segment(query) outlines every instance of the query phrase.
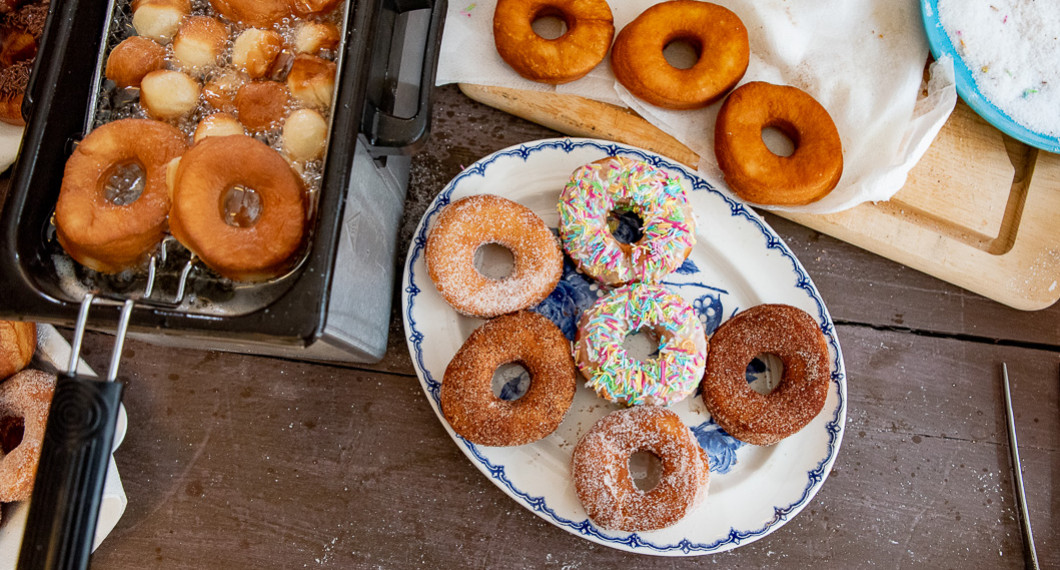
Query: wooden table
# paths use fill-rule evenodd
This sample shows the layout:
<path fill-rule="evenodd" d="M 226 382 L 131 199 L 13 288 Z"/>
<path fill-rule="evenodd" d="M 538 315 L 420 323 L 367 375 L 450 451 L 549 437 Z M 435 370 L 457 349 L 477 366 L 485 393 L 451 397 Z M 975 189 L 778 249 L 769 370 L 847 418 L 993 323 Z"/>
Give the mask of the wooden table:
<path fill-rule="evenodd" d="M 515 503 L 478 472 L 451 441 L 431 409 L 413 372 L 398 310 L 393 311 L 389 352 L 379 365 L 343 367 L 201 350 L 168 349 L 130 340 L 121 369 L 130 429 L 115 457 L 130 501 L 124 516 L 93 557 L 96 568 L 443 568 L 594 567 L 679 568 L 712 565 L 739 568 L 971 567 L 1016 568 L 1023 564 L 1001 393 L 1000 363 L 1009 363 L 1030 508 L 1042 567 L 1060 568 L 1060 304 L 1034 314 L 1016 311 L 774 216 L 766 217 L 808 269 L 835 319 L 848 370 L 849 403 L 845 438 L 830 477 L 805 510 L 773 534 L 730 552 L 711 556 L 672 559 L 630 554 L 594 544 L 556 528 Z M 428 203 L 462 167 L 495 150 L 556 133 L 465 99 L 453 86 L 437 90 L 432 139 L 416 159 L 400 240 L 402 252 Z M 112 339 L 90 333 L 82 354 L 95 369 L 105 370 Z"/>

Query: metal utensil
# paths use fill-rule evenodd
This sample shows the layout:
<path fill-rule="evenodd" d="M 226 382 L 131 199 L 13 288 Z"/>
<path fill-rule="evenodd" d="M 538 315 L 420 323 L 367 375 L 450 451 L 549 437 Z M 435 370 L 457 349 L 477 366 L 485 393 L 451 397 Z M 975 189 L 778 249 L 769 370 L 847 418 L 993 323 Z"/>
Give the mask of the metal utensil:
<path fill-rule="evenodd" d="M 1027 568 L 1038 570 L 1039 566 L 1035 549 L 1026 498 L 1015 428 L 1014 416 L 1012 407 L 1010 385 L 1007 364 L 1003 363 L 1002 368 L 1007 423 L 1012 465 L 1016 489 L 1016 496 L 1024 548 L 1024 555 Z"/>

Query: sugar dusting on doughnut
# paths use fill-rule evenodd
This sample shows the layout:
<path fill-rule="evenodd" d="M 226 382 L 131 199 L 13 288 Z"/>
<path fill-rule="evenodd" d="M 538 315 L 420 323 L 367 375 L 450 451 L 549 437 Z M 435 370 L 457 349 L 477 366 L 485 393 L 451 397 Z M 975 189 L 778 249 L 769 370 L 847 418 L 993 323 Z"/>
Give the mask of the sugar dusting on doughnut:
<path fill-rule="evenodd" d="M 23 434 L 19 445 L 6 454 L 0 453 L 0 502 L 26 501 L 31 495 L 52 396 L 56 380 L 56 376 L 37 370 L 24 370 L 0 384 L 0 419 L 11 418 L 22 418 Z"/>

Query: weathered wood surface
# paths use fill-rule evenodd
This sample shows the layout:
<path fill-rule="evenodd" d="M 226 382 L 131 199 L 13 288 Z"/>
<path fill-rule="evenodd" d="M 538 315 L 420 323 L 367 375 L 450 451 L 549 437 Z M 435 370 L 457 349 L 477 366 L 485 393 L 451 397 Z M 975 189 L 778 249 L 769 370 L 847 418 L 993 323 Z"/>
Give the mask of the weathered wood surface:
<path fill-rule="evenodd" d="M 845 438 L 829 479 L 805 510 L 776 532 L 727 554 L 679 559 L 634 555 L 599 546 L 554 527 L 515 503 L 478 472 L 452 442 L 433 413 L 414 376 L 396 309 L 387 358 L 375 366 L 341 367 L 204 350 L 170 349 L 130 340 L 121 369 L 130 429 L 116 457 L 129 500 L 128 510 L 92 560 L 96 568 L 507 568 L 688 567 L 777 568 L 1022 567 L 1020 530 L 1016 516 L 1001 395 L 1000 362 L 1009 362 L 1034 530 L 1043 567 L 1060 567 L 1060 304 L 1034 314 L 1013 310 L 780 218 L 767 217 L 807 267 L 837 322 L 848 371 L 849 404 Z M 401 237 L 403 250 L 426 205 L 460 168 L 495 150 L 555 133 L 467 100 L 453 87 L 437 90 L 433 139 L 417 158 Z M 95 369 L 106 369 L 111 338 L 90 333 L 83 355 Z"/>

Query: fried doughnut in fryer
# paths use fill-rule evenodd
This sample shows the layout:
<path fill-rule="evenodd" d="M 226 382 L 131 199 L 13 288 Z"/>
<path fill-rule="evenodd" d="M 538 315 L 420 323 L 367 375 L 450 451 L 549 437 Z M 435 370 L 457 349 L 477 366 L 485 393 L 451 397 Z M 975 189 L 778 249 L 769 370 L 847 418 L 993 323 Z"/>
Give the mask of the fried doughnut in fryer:
<path fill-rule="evenodd" d="M 233 116 L 222 112 L 218 112 L 205 117 L 200 121 L 195 130 L 193 136 L 193 142 L 197 143 L 209 136 L 247 135 L 246 131 L 242 124 Z"/>
<path fill-rule="evenodd" d="M 30 498 L 39 461 L 45 428 L 56 381 L 56 376 L 37 370 L 24 370 L 0 384 L 0 425 L 7 425 L 9 420 L 21 420 L 23 432 L 20 443 L 6 454 L 0 449 L 0 503 L 26 500 Z"/>
<path fill-rule="evenodd" d="M 192 114 L 198 106 L 201 93 L 201 86 L 195 79 L 180 71 L 161 69 L 146 74 L 141 80 L 140 102 L 149 117 L 156 119 L 173 120 Z"/>
<path fill-rule="evenodd" d="M 285 116 L 290 98 L 287 90 L 282 83 L 266 80 L 249 82 L 240 87 L 235 96 L 234 102 L 239 121 L 252 132 L 260 132 L 269 130 L 278 126 Z"/>
<path fill-rule="evenodd" d="M 120 88 L 139 87 L 144 76 L 165 66 L 165 49 L 156 42 L 148 38 L 140 36 L 133 36 L 124 40 L 115 47 L 108 56 L 105 69 L 105 76 L 114 82 Z"/>
<path fill-rule="evenodd" d="M 336 74 L 336 64 L 332 62 L 316 56 L 302 54 L 295 57 L 287 77 L 286 83 L 293 97 L 307 106 L 326 110 L 331 104 Z"/>
<path fill-rule="evenodd" d="M 232 64 L 253 79 L 260 79 L 269 74 L 277 57 L 283 49 L 284 43 L 283 36 L 276 31 L 253 28 L 247 28 L 233 41 L 232 52 Z"/>
<path fill-rule="evenodd" d="M 495 45 L 501 58 L 521 76 L 531 80 L 551 84 L 560 84 L 570 82 L 585 76 L 606 57 L 614 35 L 613 15 L 605 0 L 499 0 L 495 10 L 493 24 Z M 532 22 L 545 17 L 555 17 L 564 21 L 567 31 L 556 39 L 545 39 L 534 31 Z"/>
<path fill-rule="evenodd" d="M 0 381 L 27 366 L 32 358 L 37 344 L 36 326 L 33 322 L 17 321 L 0 321 Z"/>
<path fill-rule="evenodd" d="M 334 24 L 327 22 L 306 21 L 299 24 L 295 31 L 294 41 L 295 51 L 299 53 L 315 55 L 322 51 L 335 49 L 340 41 L 340 31 Z"/>
<path fill-rule="evenodd" d="M 191 0 L 133 0 L 132 5 L 133 13 L 132 24 L 138 34 L 162 43 L 168 43 L 176 34 L 182 21 L 191 11 Z"/>
<path fill-rule="evenodd" d="M 283 127 L 283 149 L 290 160 L 295 161 L 315 160 L 322 156 L 326 147 L 326 141 L 328 126 L 326 119 L 319 113 L 311 109 L 300 109 L 291 113 L 287 118 Z"/>
<path fill-rule="evenodd" d="M 173 41 L 172 48 L 174 59 L 182 69 L 199 71 L 218 64 L 219 58 L 223 55 L 229 35 L 226 25 L 217 19 L 205 16 L 190 16 L 184 20 Z"/>
<path fill-rule="evenodd" d="M 473 332 L 447 366 L 441 387 L 440 402 L 443 414 L 454 431 L 472 443 L 490 446 L 510 446 L 527 444 L 548 436 L 559 426 L 572 402 L 576 388 L 576 374 L 567 339 L 555 324 L 540 314 L 526 311 L 499 316 L 487 322 Z M 492 389 L 493 375 L 499 366 L 514 362 L 521 364 L 529 372 L 531 380 L 527 392 L 515 400 L 505 400 L 496 396 Z"/>
<path fill-rule="evenodd" d="M 821 411 L 827 397 L 830 373 L 827 342 L 816 320 L 805 311 L 788 305 L 765 304 L 755 306 L 738 313 L 720 326 L 710 340 L 706 370 L 702 383 L 702 397 L 715 422 L 735 438 L 756 445 L 770 445 L 799 431 Z M 764 395 L 751 388 L 746 379 L 746 370 L 753 358 L 762 353 L 777 355 L 783 363 L 782 379 L 772 391 Z"/>
<path fill-rule="evenodd" d="M 250 26 L 267 28 L 293 15 L 293 8 L 290 0 L 210 0 L 210 3 L 217 12 L 229 19 Z"/>

